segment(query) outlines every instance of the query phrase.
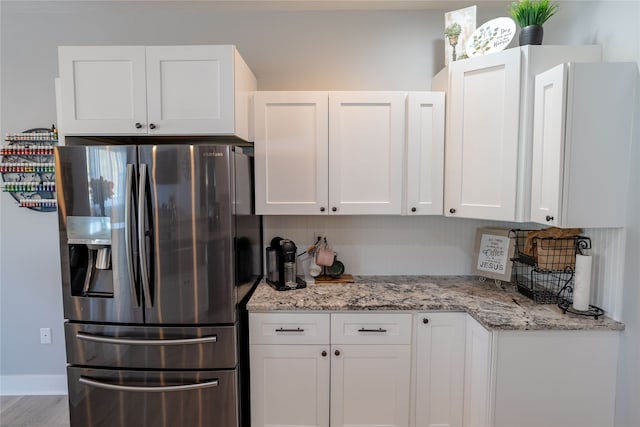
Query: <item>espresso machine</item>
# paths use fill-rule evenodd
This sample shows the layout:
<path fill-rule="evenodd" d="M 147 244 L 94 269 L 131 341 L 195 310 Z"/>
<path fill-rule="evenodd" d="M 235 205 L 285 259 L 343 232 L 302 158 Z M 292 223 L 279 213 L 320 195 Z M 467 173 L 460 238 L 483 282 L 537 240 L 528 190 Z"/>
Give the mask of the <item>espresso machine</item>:
<path fill-rule="evenodd" d="M 270 241 L 270 246 L 266 248 L 266 257 L 267 273 L 266 282 L 275 289 L 280 291 L 298 289 L 306 287 L 306 283 L 302 278 L 297 275 L 296 260 L 296 254 L 297 248 L 295 244 L 292 240 L 279 237 L 275 237 Z"/>

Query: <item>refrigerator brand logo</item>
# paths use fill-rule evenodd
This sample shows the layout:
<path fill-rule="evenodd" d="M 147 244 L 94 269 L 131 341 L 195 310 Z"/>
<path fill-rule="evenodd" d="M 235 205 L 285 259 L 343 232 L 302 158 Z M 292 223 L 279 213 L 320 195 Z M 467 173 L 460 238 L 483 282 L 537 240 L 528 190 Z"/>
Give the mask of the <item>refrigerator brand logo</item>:
<path fill-rule="evenodd" d="M 206 152 L 202 154 L 204 155 L 202 156 L 209 157 L 221 157 L 225 154 L 221 152 Z"/>

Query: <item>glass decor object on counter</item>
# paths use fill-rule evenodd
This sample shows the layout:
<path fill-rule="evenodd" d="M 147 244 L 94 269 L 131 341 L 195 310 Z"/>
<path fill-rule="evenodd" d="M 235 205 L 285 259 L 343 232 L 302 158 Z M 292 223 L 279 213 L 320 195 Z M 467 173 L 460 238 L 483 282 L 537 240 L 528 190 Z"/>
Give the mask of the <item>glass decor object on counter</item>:
<path fill-rule="evenodd" d="M 54 124 L 51 129 L 47 128 L 34 128 L 20 133 L 6 134 L 5 144 L 0 147 L 0 173 L 2 177 L 2 191 L 10 194 L 18 203 L 20 207 L 24 207 L 41 212 L 55 212 L 57 207 L 55 180 L 54 148 L 58 141 L 57 131 Z"/>

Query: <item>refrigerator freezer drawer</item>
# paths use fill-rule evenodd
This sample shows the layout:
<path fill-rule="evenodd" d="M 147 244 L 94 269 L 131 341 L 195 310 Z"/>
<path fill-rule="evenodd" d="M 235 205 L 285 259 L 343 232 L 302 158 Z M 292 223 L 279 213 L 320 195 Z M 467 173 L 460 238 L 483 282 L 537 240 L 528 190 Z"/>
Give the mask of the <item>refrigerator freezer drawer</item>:
<path fill-rule="evenodd" d="M 235 368 L 237 364 L 236 326 L 202 327 L 165 327 L 104 325 L 72 323 L 66 322 L 65 327 L 67 362 L 72 365 L 89 366 L 93 367 L 159 369 L 214 369 Z"/>
<path fill-rule="evenodd" d="M 88 369 L 73 367 L 67 367 L 71 427 L 100 427 L 129 426 L 150 427 L 154 426 L 225 427 L 238 427 L 237 403 L 237 379 L 235 370 L 207 371 L 139 371 L 100 369 Z"/>

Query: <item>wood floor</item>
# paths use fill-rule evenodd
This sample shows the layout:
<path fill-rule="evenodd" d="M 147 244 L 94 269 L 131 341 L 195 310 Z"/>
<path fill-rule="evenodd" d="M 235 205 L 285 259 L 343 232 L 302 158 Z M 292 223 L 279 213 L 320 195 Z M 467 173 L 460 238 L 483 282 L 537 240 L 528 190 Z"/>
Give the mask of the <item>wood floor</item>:
<path fill-rule="evenodd" d="M 69 427 L 69 417 L 67 396 L 0 396 L 0 427 Z"/>

